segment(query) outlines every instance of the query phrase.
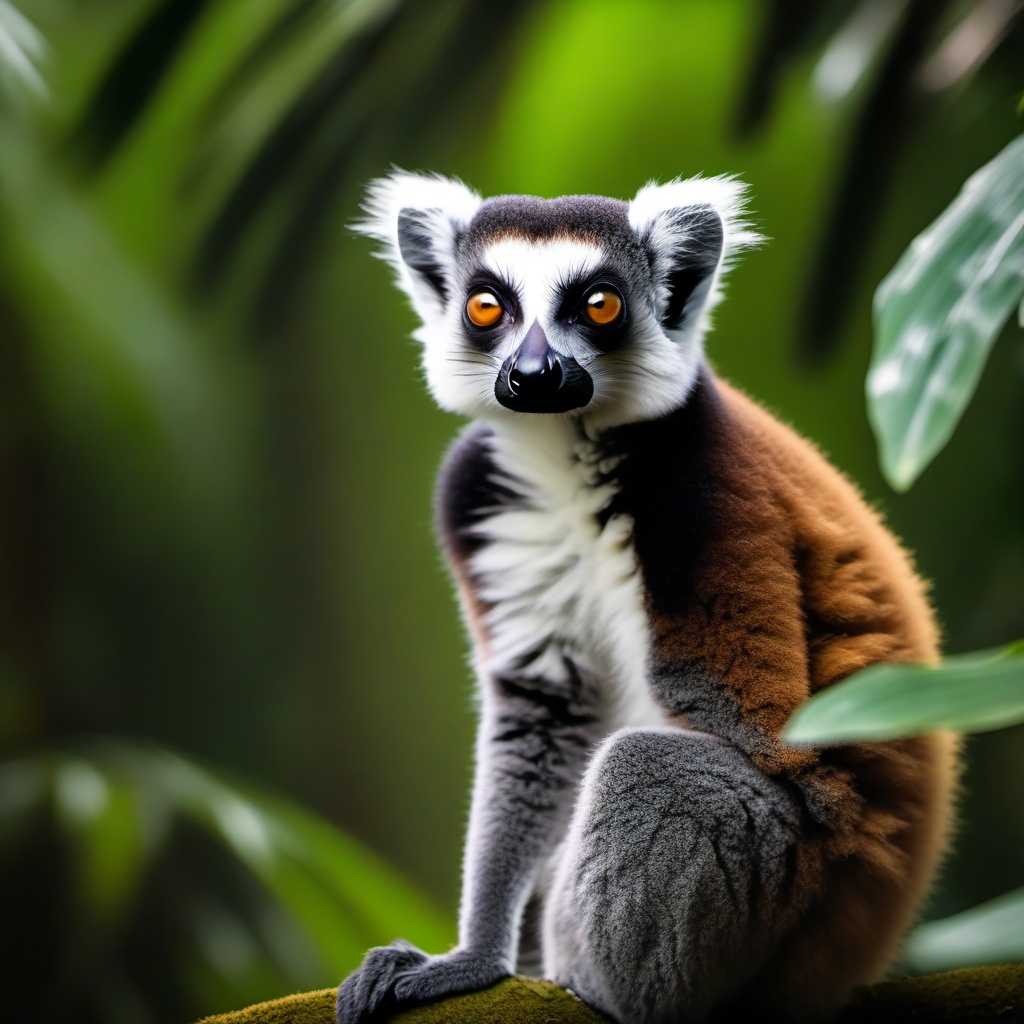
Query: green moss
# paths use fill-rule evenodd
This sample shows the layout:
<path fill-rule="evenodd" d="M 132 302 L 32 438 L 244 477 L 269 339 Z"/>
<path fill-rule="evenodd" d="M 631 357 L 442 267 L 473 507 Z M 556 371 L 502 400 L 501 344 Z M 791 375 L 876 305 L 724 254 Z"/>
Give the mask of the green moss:
<path fill-rule="evenodd" d="M 859 990 L 850 1006 L 840 1016 L 834 1024 L 979 1024 L 1024 1021 L 1024 964 L 995 967 L 971 968 L 916 978 L 900 979 Z M 565 990 L 549 982 L 514 976 L 484 991 L 456 997 L 395 1015 L 389 1024 L 607 1024 L 606 1019 Z M 207 1018 L 200 1024 L 333 1024 L 335 989 L 326 989 L 260 1004 L 232 1013 Z"/>
<path fill-rule="evenodd" d="M 283 998 L 254 1005 L 242 1010 L 206 1018 L 199 1024 L 333 1024 L 336 989 L 325 989 L 318 991 L 288 996 Z"/>
<path fill-rule="evenodd" d="M 1024 1022 L 1024 964 L 968 968 L 932 975 L 894 980 L 859 990 L 850 1006 L 840 1016 L 836 1024 L 901 1024 L 913 1022 L 944 1024 L 980 1024 L 984 1022 Z"/>
<path fill-rule="evenodd" d="M 400 1013 L 391 1018 L 391 1024 L 606 1024 L 608 1020 L 567 991 L 552 983 L 514 976 L 484 991 L 455 997 Z M 327 989 L 259 1004 L 237 1012 L 207 1018 L 199 1024 L 334 1024 L 335 989 Z"/>

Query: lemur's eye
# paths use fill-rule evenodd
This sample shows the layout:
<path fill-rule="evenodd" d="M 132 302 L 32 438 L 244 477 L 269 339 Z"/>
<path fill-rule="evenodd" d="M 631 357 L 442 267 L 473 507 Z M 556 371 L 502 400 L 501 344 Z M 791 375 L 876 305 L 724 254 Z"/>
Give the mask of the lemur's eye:
<path fill-rule="evenodd" d="M 504 312 L 504 308 L 498 298 L 491 292 L 486 290 L 474 293 L 467 301 L 466 312 L 469 319 L 474 325 L 483 328 L 494 326 L 499 320 Z"/>
<path fill-rule="evenodd" d="M 588 296 L 584 308 L 585 318 L 593 324 L 600 326 L 609 325 L 619 318 L 623 307 L 622 299 L 618 294 L 609 289 L 595 290 Z"/>

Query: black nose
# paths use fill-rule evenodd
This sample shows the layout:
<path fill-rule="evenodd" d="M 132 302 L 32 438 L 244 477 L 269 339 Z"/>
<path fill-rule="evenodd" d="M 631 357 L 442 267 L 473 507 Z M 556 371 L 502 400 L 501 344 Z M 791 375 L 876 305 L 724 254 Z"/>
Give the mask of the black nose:
<path fill-rule="evenodd" d="M 518 412 L 543 413 L 564 412 L 587 405 L 593 393 L 593 384 L 589 375 L 571 356 L 559 354 L 550 348 L 545 334 L 539 322 L 535 322 L 514 354 L 508 358 L 502 366 L 495 383 L 495 397 L 501 405 Z"/>
<path fill-rule="evenodd" d="M 539 322 L 535 321 L 511 361 L 507 373 L 507 383 L 512 395 L 526 402 L 544 399 L 554 394 L 562 382 L 562 371 L 555 354 L 549 346 L 546 336 Z"/>
<path fill-rule="evenodd" d="M 541 360 L 520 357 L 513 362 L 509 369 L 507 378 L 509 389 L 514 396 L 527 400 L 542 399 L 553 395 L 562 383 L 562 370 L 556 359 L 550 354 Z"/>

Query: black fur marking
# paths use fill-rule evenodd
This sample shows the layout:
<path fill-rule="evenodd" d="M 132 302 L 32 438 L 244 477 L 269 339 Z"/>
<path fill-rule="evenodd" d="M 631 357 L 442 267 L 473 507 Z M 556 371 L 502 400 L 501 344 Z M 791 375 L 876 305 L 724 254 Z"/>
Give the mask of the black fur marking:
<path fill-rule="evenodd" d="M 584 235 L 599 240 L 610 239 L 639 253 L 642 249 L 629 223 L 627 202 L 600 196 L 578 195 L 549 199 L 520 195 L 505 195 L 486 200 L 475 215 L 464 236 L 466 244 L 474 247 L 508 235 L 538 240 L 570 235 Z"/>
<path fill-rule="evenodd" d="M 668 614 L 682 611 L 691 599 L 698 558 L 709 538 L 722 528 L 714 500 L 720 486 L 714 477 L 714 466 L 731 458 L 727 414 L 708 371 L 704 370 L 685 404 L 661 419 L 627 425 L 608 431 L 602 439 L 607 455 L 624 455 L 611 474 L 619 490 L 599 516 L 602 527 L 613 514 L 628 514 L 634 521 L 634 545 L 653 610 Z"/>
<path fill-rule="evenodd" d="M 505 311 L 504 315 L 493 327 L 481 328 L 470 320 L 464 304 L 462 320 L 467 339 L 472 347 L 479 351 L 492 352 L 509 330 L 521 322 L 522 314 L 517 290 L 513 284 L 482 268 L 470 277 L 465 290 L 466 302 L 474 294 L 481 291 L 491 291 L 500 301 Z"/>
<path fill-rule="evenodd" d="M 445 547 L 461 563 L 465 563 L 485 542 L 472 531 L 499 508 L 522 504 L 523 499 L 510 488 L 497 481 L 498 471 L 491 454 L 489 439 L 492 432 L 486 426 L 474 425 L 464 431 L 449 450 L 441 469 L 435 494 L 435 522 Z"/>
<path fill-rule="evenodd" d="M 522 677 L 518 678 L 498 677 L 495 682 L 502 697 L 526 703 L 542 711 L 545 724 L 549 727 L 568 728 L 584 727 L 597 724 L 600 719 L 596 712 L 582 706 L 577 694 L 557 691 L 547 688 L 548 681 L 541 678 Z"/>
<path fill-rule="evenodd" d="M 626 300 L 628 286 L 612 267 L 603 267 L 590 274 L 565 281 L 560 287 L 561 299 L 555 318 L 571 325 L 581 333 L 588 344 L 602 352 L 610 352 L 622 347 L 631 340 L 629 330 L 630 323 L 629 306 Z M 603 326 L 592 324 L 587 320 L 584 312 L 587 300 L 594 291 L 613 290 L 623 301 L 623 310 L 613 323 Z"/>
<path fill-rule="evenodd" d="M 408 266 L 426 279 L 443 300 L 447 301 L 448 291 L 441 266 L 434 252 L 430 228 L 423 221 L 424 214 L 431 211 L 420 211 L 404 207 L 398 214 L 397 233 L 399 250 L 403 260 Z"/>
<path fill-rule="evenodd" d="M 527 787 L 516 798 L 518 803 L 537 811 L 554 809 L 562 798 L 557 795 L 574 787 L 587 754 L 594 745 L 602 719 L 590 702 L 592 696 L 574 661 L 563 654 L 562 662 L 569 680 L 562 685 L 540 676 L 498 676 L 493 681 L 498 697 L 498 714 L 491 740 L 497 747 L 499 771 Z"/>
<path fill-rule="evenodd" d="M 670 329 L 679 327 L 690 311 L 688 306 L 702 284 L 708 282 L 720 261 L 724 240 L 723 225 L 717 212 L 710 206 L 680 209 L 671 213 L 673 232 L 680 240 L 668 256 L 673 269 L 669 273 L 666 281 L 670 294 L 663 318 L 663 325 Z"/>
<path fill-rule="evenodd" d="M 596 196 L 569 196 L 552 199 L 512 195 L 495 197 L 484 202 L 459 240 L 461 262 L 469 262 L 489 245 L 503 238 L 524 238 L 530 241 L 540 241 L 558 238 L 581 238 L 601 247 L 608 255 L 608 269 L 631 286 L 635 293 L 646 293 L 650 289 L 652 266 L 648 250 L 629 223 L 629 205 L 623 201 Z"/>

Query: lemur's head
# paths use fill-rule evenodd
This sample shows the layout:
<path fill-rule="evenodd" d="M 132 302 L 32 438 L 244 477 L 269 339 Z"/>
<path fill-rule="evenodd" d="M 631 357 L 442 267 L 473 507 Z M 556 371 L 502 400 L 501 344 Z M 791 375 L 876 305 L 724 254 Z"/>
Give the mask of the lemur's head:
<path fill-rule="evenodd" d="M 424 323 L 415 336 L 424 344 L 424 365 L 431 390 L 442 407 L 474 418 L 513 413 L 584 415 L 595 425 L 606 426 L 654 418 L 682 404 L 698 373 L 710 311 L 720 298 L 720 280 L 734 254 L 759 240 L 742 218 L 745 185 L 729 177 L 697 178 L 644 187 L 631 202 L 595 196 L 571 196 L 548 200 L 527 196 L 503 196 L 484 200 L 457 180 L 398 172 L 371 184 L 363 218 L 355 227 L 385 243 L 383 251 Z"/>

